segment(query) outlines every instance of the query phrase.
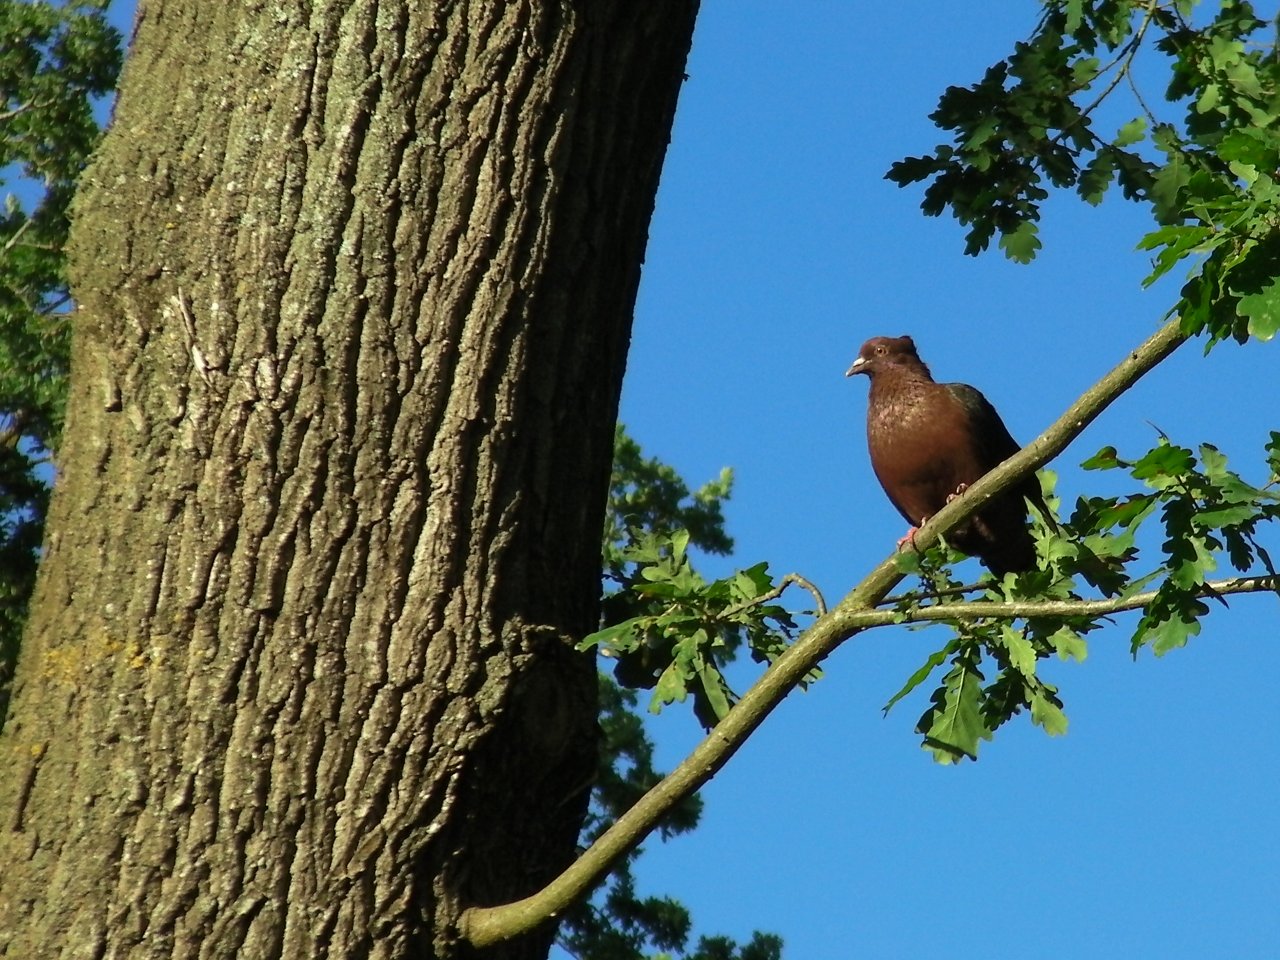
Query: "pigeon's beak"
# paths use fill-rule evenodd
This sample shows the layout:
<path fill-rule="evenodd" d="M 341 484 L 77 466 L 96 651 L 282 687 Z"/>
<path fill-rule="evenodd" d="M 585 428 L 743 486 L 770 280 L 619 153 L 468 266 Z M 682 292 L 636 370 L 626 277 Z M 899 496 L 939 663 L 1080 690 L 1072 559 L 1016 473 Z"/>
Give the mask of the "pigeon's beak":
<path fill-rule="evenodd" d="M 864 373 L 867 362 L 861 355 L 855 359 L 850 367 L 846 372 L 846 377 L 852 376 L 860 373 Z"/>

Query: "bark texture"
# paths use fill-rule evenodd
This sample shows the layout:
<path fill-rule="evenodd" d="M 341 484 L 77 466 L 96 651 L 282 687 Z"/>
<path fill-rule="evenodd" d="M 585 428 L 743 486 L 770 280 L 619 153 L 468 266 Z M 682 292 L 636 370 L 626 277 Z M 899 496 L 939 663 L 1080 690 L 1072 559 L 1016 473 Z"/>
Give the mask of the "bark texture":
<path fill-rule="evenodd" d="M 466 956 L 453 924 L 464 906 L 503 903 L 532 893 L 571 859 L 595 761 L 594 663 L 571 648 L 593 626 L 599 585 L 599 539 L 617 400 L 646 231 L 696 11 L 696 0 L 217 2 L 144 0 L 114 122 L 77 200 L 72 277 L 79 304 L 69 415 L 47 547 L 0 759 L 0 956 L 16 958 L 393 958 Z M 551 927 L 483 954 L 488 957 L 545 956 Z"/>

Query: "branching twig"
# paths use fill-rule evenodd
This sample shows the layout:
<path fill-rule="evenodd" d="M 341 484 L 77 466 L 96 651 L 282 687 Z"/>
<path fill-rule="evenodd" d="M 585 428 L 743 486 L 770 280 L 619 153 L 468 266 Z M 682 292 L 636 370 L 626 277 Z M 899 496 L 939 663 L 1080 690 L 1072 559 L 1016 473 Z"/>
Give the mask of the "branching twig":
<path fill-rule="evenodd" d="M 873 609 L 903 578 L 892 555 L 870 572 L 830 613 L 816 621 L 767 670 L 689 756 L 638 801 L 552 882 L 532 896 L 508 905 L 467 908 L 459 919 L 459 935 L 474 947 L 482 948 L 516 937 L 566 909 L 609 872 L 614 863 L 645 838 L 672 807 L 701 787 L 723 766 L 781 700 L 839 645 L 880 617 L 893 623 L 893 613 Z M 921 527 L 914 540 L 923 550 L 937 541 L 938 537 L 980 510 L 983 505 L 1058 454 L 1112 402 L 1186 340 L 1175 317 L 1088 390 L 1035 441 L 979 480 Z M 957 604 L 964 609 L 978 604 Z M 1083 601 L 1087 604 L 1112 601 Z"/>
<path fill-rule="evenodd" d="M 1099 70 L 1097 75 L 1101 76 L 1122 60 L 1125 61 L 1103 91 L 1069 124 L 1068 123 L 1052 141 L 1059 142 L 1069 130 L 1091 115 L 1094 110 L 1111 94 L 1118 85 L 1130 72 L 1135 58 L 1154 16 L 1155 10 L 1159 8 L 1159 3 L 1154 0 L 1149 0 L 1146 6 L 1146 14 L 1136 30 L 1134 35 L 1120 50 L 1112 62 Z"/>
<path fill-rule="evenodd" d="M 814 597 L 818 617 L 826 616 L 827 610 L 825 601 L 821 593 L 813 583 L 799 574 L 791 573 L 782 577 L 774 588 L 758 596 L 727 608 L 717 615 L 717 619 L 728 619 L 750 608 L 779 598 L 783 593 L 788 585 L 793 583 L 801 586 L 808 590 Z"/>
<path fill-rule="evenodd" d="M 28 102 L 20 104 L 16 107 L 0 112 L 0 122 L 6 122 L 35 107 L 36 103 Z"/>
<path fill-rule="evenodd" d="M 783 578 L 782 583 L 793 582 L 808 590 L 814 596 L 817 615 L 819 617 L 827 616 L 827 609 L 825 601 L 821 593 L 816 586 L 806 578 L 798 574 L 793 573 L 787 575 Z"/>

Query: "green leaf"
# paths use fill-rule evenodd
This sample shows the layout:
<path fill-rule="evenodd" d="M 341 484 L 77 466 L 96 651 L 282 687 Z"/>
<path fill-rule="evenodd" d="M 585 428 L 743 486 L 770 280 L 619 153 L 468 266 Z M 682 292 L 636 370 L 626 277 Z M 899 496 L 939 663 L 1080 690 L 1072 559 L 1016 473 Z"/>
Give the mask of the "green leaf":
<path fill-rule="evenodd" d="M 729 689 L 720 671 L 709 664 L 704 663 L 699 667 L 698 674 L 704 692 L 717 720 L 723 719 L 730 709 L 731 705 L 727 696 Z"/>
<path fill-rule="evenodd" d="M 1195 110 L 1199 113 L 1203 114 L 1212 111 L 1217 107 L 1221 100 L 1221 92 L 1220 88 L 1217 84 L 1211 83 L 1205 86 L 1201 94 L 1195 104 Z"/>
<path fill-rule="evenodd" d="M 1036 688 L 1031 691 L 1031 714 L 1033 723 L 1043 728 L 1048 735 L 1055 736 L 1065 735 L 1068 727 L 1068 720 L 1061 708 L 1061 703 L 1052 692 L 1052 688 L 1046 687 L 1042 689 Z"/>
<path fill-rule="evenodd" d="M 977 150 L 985 144 L 997 134 L 1000 124 L 999 117 L 990 115 L 983 118 L 971 129 L 970 134 L 962 148 L 966 152 L 972 152 Z"/>
<path fill-rule="evenodd" d="M 1083 18 L 1083 0 L 1066 0 L 1064 5 L 1065 19 L 1064 30 L 1067 35 L 1074 35 L 1081 25 Z"/>
<path fill-rule="evenodd" d="M 1146 134 L 1147 124 L 1146 118 L 1139 116 L 1122 126 L 1112 144 L 1117 147 L 1126 147 L 1141 141 Z"/>
<path fill-rule="evenodd" d="M 893 163 L 885 177 L 900 186 L 904 186 L 927 179 L 944 166 L 933 156 L 926 157 L 909 157 Z"/>
<path fill-rule="evenodd" d="M 1244 163 L 1237 161 L 1231 161 L 1228 165 L 1229 170 L 1237 177 L 1248 187 L 1252 187 L 1258 179 L 1259 174 L 1258 170 L 1254 165 Z"/>
<path fill-rule="evenodd" d="M 688 530 L 683 528 L 677 530 L 672 534 L 671 538 L 673 558 L 678 562 L 684 559 L 690 540 L 690 534 Z"/>
<path fill-rule="evenodd" d="M 1060 659 L 1065 660 L 1071 659 L 1077 662 L 1083 662 L 1087 655 L 1087 642 L 1082 636 L 1070 628 L 1063 626 L 1049 636 L 1048 641 L 1054 648 Z"/>
<path fill-rule="evenodd" d="M 1257 130 L 1247 129 L 1237 129 L 1223 137 L 1217 148 L 1218 156 L 1229 162 L 1238 162 L 1262 169 L 1276 166 L 1276 147 L 1274 136 Z"/>
<path fill-rule="evenodd" d="M 1191 166 L 1186 156 L 1179 150 L 1171 146 L 1168 162 L 1159 168 L 1152 179 L 1148 192 L 1155 208 L 1158 222 L 1166 224 L 1183 219 L 1185 214 L 1182 199 L 1182 194 L 1190 179 L 1191 173 Z"/>
<path fill-rule="evenodd" d="M 1144 287 L 1149 287 L 1192 253 L 1202 251 L 1209 242 L 1216 237 L 1212 228 L 1204 226 L 1190 226 L 1176 225 L 1167 226 L 1146 235 L 1138 244 L 1138 249 L 1148 250 L 1161 246 L 1165 247 L 1156 256 L 1151 273 L 1142 281 Z"/>
<path fill-rule="evenodd" d="M 953 640 L 941 649 L 930 655 L 924 664 L 912 674 L 902 688 L 892 696 L 882 709 L 883 714 L 887 715 L 896 704 L 908 695 L 930 676 L 936 668 L 944 663 L 948 657 L 952 655 L 958 647 L 958 641 Z"/>
<path fill-rule="evenodd" d="M 1280 431 L 1270 431 L 1268 441 L 1264 447 L 1273 480 L 1280 479 Z"/>
<path fill-rule="evenodd" d="M 1172 551 L 1170 581 L 1187 592 L 1205 583 L 1207 574 L 1216 569 L 1216 561 L 1204 538 L 1185 534 L 1165 546 Z"/>
<path fill-rule="evenodd" d="M 1160 590 L 1139 623 L 1131 644 L 1134 654 L 1142 645 L 1150 645 L 1157 656 L 1161 656 L 1186 644 L 1190 638 L 1201 633 L 1199 619 L 1209 612 L 1207 605 L 1190 593 L 1173 589 L 1167 583 Z"/>
<path fill-rule="evenodd" d="M 1265 342 L 1272 339 L 1280 328 L 1280 281 L 1272 281 L 1260 291 L 1240 298 L 1236 308 L 1238 315 L 1246 319 L 1248 335 Z"/>
<path fill-rule="evenodd" d="M 920 574 L 923 569 L 923 554 L 916 550 L 905 549 L 897 551 L 894 558 L 895 566 L 898 572 L 906 574 Z"/>
<path fill-rule="evenodd" d="M 1099 515 L 1099 519 L 1103 527 L 1108 529 L 1114 527 L 1129 527 L 1139 523 L 1154 510 L 1157 501 L 1154 495 L 1134 495 L 1101 511 Z"/>
<path fill-rule="evenodd" d="M 1022 221 L 1013 231 L 1003 231 L 999 243 L 1000 248 L 1004 251 L 1008 258 L 1023 264 L 1030 263 L 1042 246 L 1036 225 L 1030 221 Z"/>
<path fill-rule="evenodd" d="M 581 640 L 576 647 L 579 651 L 585 651 L 597 646 L 608 648 L 612 650 L 628 650 L 633 648 L 637 643 L 636 626 L 644 617 L 634 617 L 617 624 L 613 625 L 591 634 Z"/>
<path fill-rule="evenodd" d="M 1123 465 L 1118 458 L 1116 448 L 1112 446 L 1106 446 L 1091 457 L 1081 463 L 1081 468 L 1085 470 L 1100 470 L 1113 469 Z"/>
<path fill-rule="evenodd" d="M 1100 151 L 1083 169 L 1076 189 L 1084 200 L 1094 206 L 1100 204 L 1116 174 L 1116 162 L 1112 151 Z"/>
<path fill-rule="evenodd" d="M 1021 630 L 1010 624 L 1004 624 L 1001 629 L 1000 638 L 1001 644 L 1009 654 L 1010 665 L 1021 674 L 1028 677 L 1035 676 L 1037 658 L 1035 648 Z"/>
<path fill-rule="evenodd" d="M 676 702 L 683 702 L 687 695 L 687 688 L 684 676 L 676 663 L 672 663 L 663 671 L 656 684 L 649 708 L 650 712 L 654 714 L 660 713 L 663 706 Z"/>
<path fill-rule="evenodd" d="M 1204 527 L 1215 529 L 1237 526 L 1259 515 L 1257 507 L 1251 503 L 1242 503 L 1212 508 L 1202 509 L 1197 513 L 1196 522 Z"/>
<path fill-rule="evenodd" d="M 1194 458 L 1190 450 L 1174 445 L 1163 440 L 1138 461 L 1132 469 L 1132 476 L 1136 479 L 1148 480 L 1171 477 L 1175 478 L 1182 477 L 1194 467 Z"/>
<path fill-rule="evenodd" d="M 976 760 L 979 742 L 983 739 L 990 740 L 992 735 L 983 718 L 981 707 L 981 682 L 983 678 L 970 654 L 963 654 L 957 658 L 956 666 L 944 679 L 943 685 L 933 696 L 933 705 L 922 717 L 916 729 L 925 735 L 924 747 L 932 752 L 936 761 L 945 764 L 953 763 L 965 757 Z"/>
<path fill-rule="evenodd" d="M 769 591 L 774 586 L 767 572 L 768 562 L 762 562 L 744 570 L 737 571 L 732 578 L 735 599 L 740 601 L 753 599 Z"/>

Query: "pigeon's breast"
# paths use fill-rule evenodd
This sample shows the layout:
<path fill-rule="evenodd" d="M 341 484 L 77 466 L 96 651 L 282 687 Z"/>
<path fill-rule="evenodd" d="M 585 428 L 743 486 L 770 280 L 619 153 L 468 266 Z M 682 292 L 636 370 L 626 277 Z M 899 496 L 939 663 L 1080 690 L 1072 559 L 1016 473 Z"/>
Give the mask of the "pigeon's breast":
<path fill-rule="evenodd" d="M 892 501 L 910 523 L 917 524 L 940 509 L 960 485 L 974 482 L 980 474 L 963 410 L 944 396 L 936 396 L 926 389 L 906 389 L 873 398 L 868 410 L 867 433 L 870 458 L 874 472 Z"/>

